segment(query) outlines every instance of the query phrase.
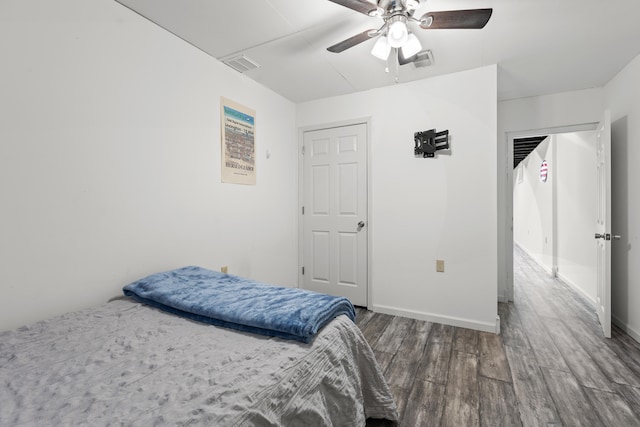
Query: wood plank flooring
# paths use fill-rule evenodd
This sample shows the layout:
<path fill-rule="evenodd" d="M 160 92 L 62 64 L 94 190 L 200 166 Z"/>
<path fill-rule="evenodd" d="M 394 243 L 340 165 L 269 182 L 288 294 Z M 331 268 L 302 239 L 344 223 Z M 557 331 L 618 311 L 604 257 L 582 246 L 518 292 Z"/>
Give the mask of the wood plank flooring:
<path fill-rule="evenodd" d="M 604 339 L 592 304 L 565 284 L 551 277 L 516 246 L 514 253 L 514 303 L 498 304 L 502 330 L 500 335 L 358 310 L 357 324 L 372 347 L 396 400 L 402 426 L 640 426 L 640 344 L 614 326 L 611 339 Z M 387 425 L 384 421 L 369 420 L 368 425 Z"/>

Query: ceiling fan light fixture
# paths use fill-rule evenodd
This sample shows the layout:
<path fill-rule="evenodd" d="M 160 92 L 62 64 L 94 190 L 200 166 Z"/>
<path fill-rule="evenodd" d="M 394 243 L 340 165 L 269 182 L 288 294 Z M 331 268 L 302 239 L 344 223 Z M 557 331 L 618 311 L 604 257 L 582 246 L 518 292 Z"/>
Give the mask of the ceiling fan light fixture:
<path fill-rule="evenodd" d="M 388 41 L 389 45 L 394 48 L 398 48 L 402 46 L 407 41 L 408 35 L 408 31 L 406 23 L 406 16 L 395 16 L 391 18 L 387 33 Z"/>
<path fill-rule="evenodd" d="M 422 50 L 422 46 L 418 38 L 413 33 L 408 35 L 407 41 L 402 47 L 402 53 L 405 58 L 409 58 L 415 55 Z"/>
<path fill-rule="evenodd" d="M 382 60 L 386 60 L 390 53 L 391 47 L 388 42 L 387 37 L 381 36 L 376 42 L 374 46 L 371 51 L 372 55 Z"/>
<path fill-rule="evenodd" d="M 421 1 L 419 0 L 406 0 L 406 7 L 411 10 L 416 9 L 420 6 Z"/>

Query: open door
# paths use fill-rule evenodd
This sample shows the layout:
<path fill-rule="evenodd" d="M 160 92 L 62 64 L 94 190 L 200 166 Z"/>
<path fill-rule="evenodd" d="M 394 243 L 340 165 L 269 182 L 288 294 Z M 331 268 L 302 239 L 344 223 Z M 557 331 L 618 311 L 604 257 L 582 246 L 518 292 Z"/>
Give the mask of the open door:
<path fill-rule="evenodd" d="M 598 125 L 596 140 L 596 149 L 597 194 L 596 231 L 595 233 L 597 256 L 597 285 L 596 304 L 597 314 L 606 338 L 611 338 L 611 213 L 611 123 L 609 111 L 605 111 L 604 117 Z"/>

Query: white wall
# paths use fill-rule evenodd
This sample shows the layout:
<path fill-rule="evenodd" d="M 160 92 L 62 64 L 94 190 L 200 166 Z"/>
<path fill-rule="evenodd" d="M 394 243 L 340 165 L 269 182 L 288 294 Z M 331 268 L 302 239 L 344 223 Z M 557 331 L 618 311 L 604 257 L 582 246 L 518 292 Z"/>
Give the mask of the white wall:
<path fill-rule="evenodd" d="M 512 203 L 513 164 L 509 163 L 509 153 L 512 148 L 510 137 L 517 135 L 526 135 L 539 134 L 538 130 L 542 129 L 546 130 L 563 129 L 596 123 L 600 120 L 604 110 L 604 88 L 590 89 L 502 101 L 498 103 L 498 173 L 497 177 L 498 203 L 498 299 L 502 301 L 513 300 L 513 281 L 512 270 L 513 260 Z"/>
<path fill-rule="evenodd" d="M 595 303 L 596 295 L 596 255 L 593 234 L 595 225 L 596 187 L 595 130 L 551 135 L 534 150 L 514 171 L 513 191 L 514 241 L 551 274 L 556 275 Z M 540 182 L 539 170 L 543 159 L 548 163 L 548 177 L 546 182 Z"/>
<path fill-rule="evenodd" d="M 605 87 L 606 105 L 611 111 L 612 129 L 612 233 L 622 235 L 621 240 L 612 242 L 612 309 L 614 322 L 625 329 L 631 335 L 640 341 L 640 193 L 638 189 L 640 178 L 640 98 L 640 55 L 632 61 L 610 82 Z"/>
<path fill-rule="evenodd" d="M 540 143 L 540 145 L 525 158 L 514 172 L 513 197 L 513 225 L 514 241 L 534 259 L 549 272 L 552 272 L 554 252 L 554 184 L 556 180 L 555 171 L 556 161 L 554 155 L 555 145 L 550 143 L 553 138 L 549 137 Z M 539 178 L 540 165 L 545 159 L 549 166 L 549 171 L 547 181 L 543 183 Z"/>
<path fill-rule="evenodd" d="M 556 263 L 556 272 L 559 278 L 573 287 L 595 303 L 596 299 L 596 253 L 594 240 L 595 218 L 595 207 L 597 203 L 597 194 L 595 190 L 597 184 L 596 167 L 596 131 L 588 131 L 554 135 L 554 141 L 556 148 L 556 213 L 557 217 L 556 236 L 557 240 Z"/>
<path fill-rule="evenodd" d="M 297 126 L 304 127 L 366 117 L 371 119 L 370 152 L 372 210 L 369 214 L 370 236 L 372 240 L 372 284 L 373 310 L 493 331 L 496 323 L 497 262 L 496 221 L 496 66 L 489 67 L 359 93 L 300 104 L 297 110 Z M 414 156 L 413 132 L 431 129 L 450 130 L 452 154 L 430 159 Z M 445 259 L 445 273 L 435 273 L 435 259 Z"/>
<path fill-rule="evenodd" d="M 0 76 L 0 196 L 2 203 L 0 226 L 0 330 L 102 302 L 120 293 L 121 287 L 136 278 L 156 271 L 194 264 L 215 269 L 228 264 L 230 272 L 278 284 L 295 285 L 297 281 L 297 141 L 294 104 L 246 78 L 112 0 L 60 0 L 0 1 L 0 50 L 3 64 Z M 222 95 L 256 110 L 257 134 L 257 186 L 220 184 L 220 151 L 219 100 Z"/>

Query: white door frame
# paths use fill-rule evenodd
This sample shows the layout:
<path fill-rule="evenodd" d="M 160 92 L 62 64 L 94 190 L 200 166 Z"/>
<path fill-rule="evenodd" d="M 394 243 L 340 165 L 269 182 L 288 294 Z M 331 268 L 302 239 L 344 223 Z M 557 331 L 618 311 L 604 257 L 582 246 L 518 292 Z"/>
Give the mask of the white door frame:
<path fill-rule="evenodd" d="M 594 122 L 592 123 L 587 123 L 529 130 L 506 132 L 507 151 L 506 149 L 507 165 L 506 176 L 507 182 L 505 187 L 506 207 L 505 207 L 507 214 L 506 218 L 505 247 L 506 289 L 506 295 L 498 295 L 499 302 L 509 302 L 514 300 L 513 263 L 513 245 L 514 241 L 513 232 L 513 163 L 514 139 L 535 136 L 577 132 L 586 131 L 596 131 L 598 123 Z"/>
<path fill-rule="evenodd" d="M 303 281 L 302 269 L 304 262 L 304 237 L 302 208 L 304 201 L 304 159 L 303 154 L 304 132 L 311 131 L 362 124 L 366 124 L 367 133 L 367 207 L 367 222 L 366 226 L 362 231 L 367 231 L 367 306 L 370 310 L 373 306 L 372 289 L 372 243 L 373 229 L 372 198 L 371 137 L 371 117 L 363 117 L 365 118 L 354 119 L 323 124 L 300 127 L 298 131 L 298 282 L 297 287 L 301 288 Z"/>

